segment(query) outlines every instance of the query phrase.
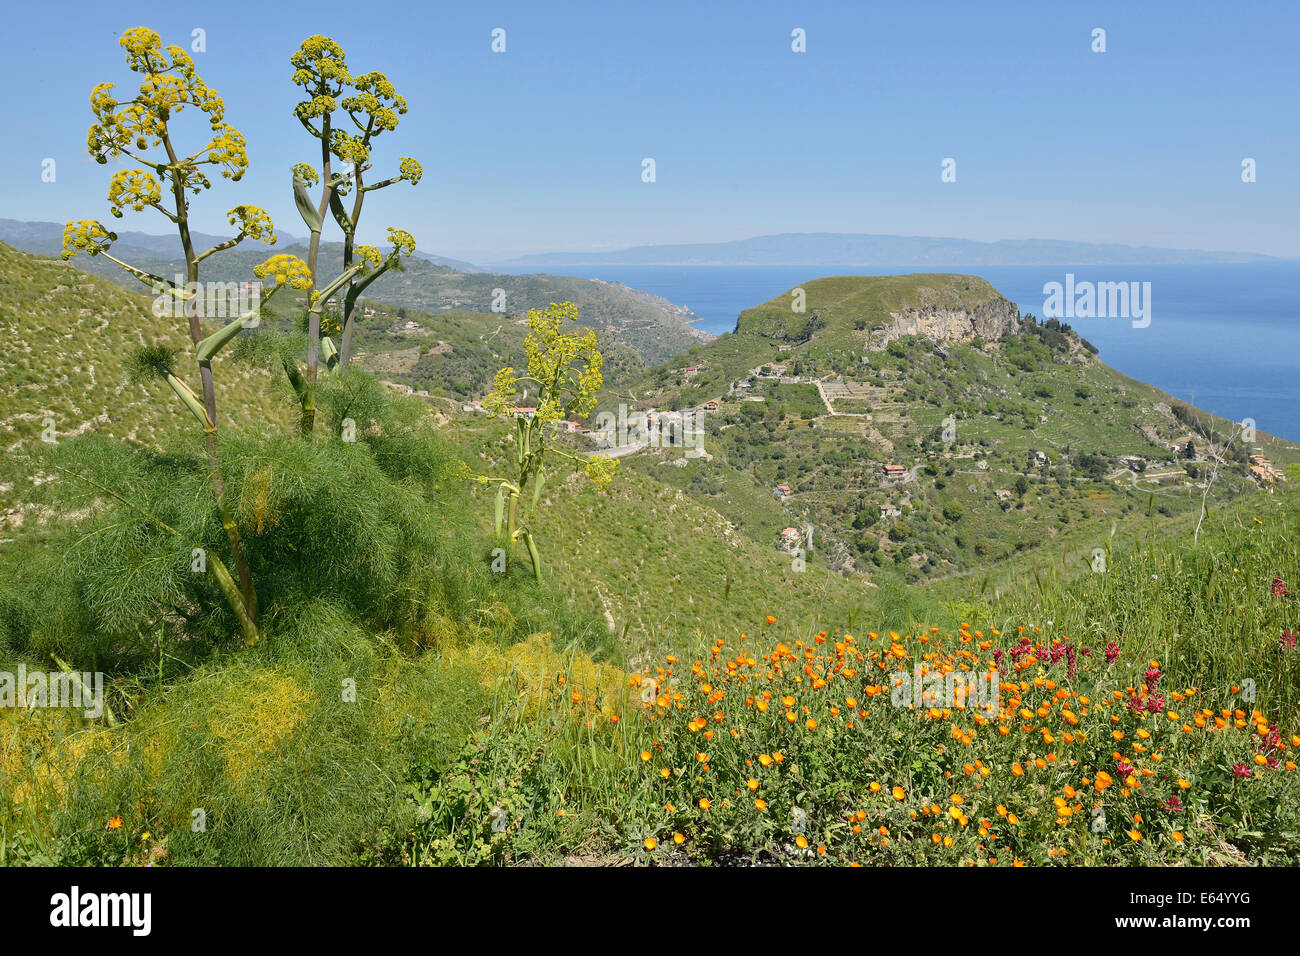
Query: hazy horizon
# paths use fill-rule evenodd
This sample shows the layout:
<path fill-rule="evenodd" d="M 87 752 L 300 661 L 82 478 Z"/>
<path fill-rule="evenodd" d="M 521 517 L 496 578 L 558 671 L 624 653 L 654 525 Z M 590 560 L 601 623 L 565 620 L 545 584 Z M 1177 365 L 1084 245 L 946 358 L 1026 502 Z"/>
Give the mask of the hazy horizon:
<path fill-rule="evenodd" d="M 419 244 L 419 252 L 440 258 L 463 261 L 470 265 L 517 273 L 531 266 L 543 267 L 548 264 L 527 260 L 553 256 L 566 261 L 553 264 L 567 266 L 621 264 L 605 260 L 604 256 L 661 249 L 726 247 L 764 239 L 796 239 L 812 237 L 890 239 L 940 243 L 969 243 L 992 249 L 999 245 L 1066 244 L 1099 249 L 1118 248 L 1140 251 L 1250 257 L 1249 261 L 1300 262 L 1300 257 L 1272 256 L 1252 250 L 1142 245 L 1130 243 L 1091 243 L 1039 237 L 1012 238 L 1000 240 L 979 240 L 954 236 L 889 235 L 859 233 L 789 232 L 768 233 L 715 243 L 679 242 L 644 244 L 606 249 L 569 249 L 545 248 L 506 257 L 488 254 L 480 256 L 454 255 Z M 653 265 L 697 267 L 748 265 L 759 267 L 774 265 L 805 266 L 811 268 L 863 265 L 850 259 L 811 258 L 806 261 L 737 263 L 705 262 L 621 263 L 629 265 Z M 1071 265 L 1071 259 L 1031 262 L 965 263 L 945 260 L 942 265 L 966 268 L 995 265 L 1002 266 Z M 144 229 L 117 229 L 125 244 L 132 233 L 162 240 L 175 240 L 174 233 Z M 1173 259 L 1147 262 L 1097 259 L 1089 265 L 1194 264 Z M 277 227 L 278 247 L 307 242 L 307 237 Z M 17 220 L 0 217 L 0 223 L 13 222 L 23 226 L 62 225 L 54 220 Z M 935 264 L 905 258 L 885 263 L 868 263 L 905 267 Z M 213 237 L 225 237 L 234 233 L 232 229 L 214 232 Z M 5 228 L 0 224 L 0 241 L 10 241 Z M 585 255 L 594 256 L 589 260 L 580 259 Z M 1212 264 L 1234 264 L 1226 261 Z"/>

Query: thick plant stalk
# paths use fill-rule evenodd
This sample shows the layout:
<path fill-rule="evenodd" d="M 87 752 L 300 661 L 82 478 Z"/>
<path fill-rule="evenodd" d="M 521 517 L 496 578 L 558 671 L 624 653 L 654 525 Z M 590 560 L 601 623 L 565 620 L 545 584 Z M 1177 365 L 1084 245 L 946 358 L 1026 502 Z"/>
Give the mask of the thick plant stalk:
<path fill-rule="evenodd" d="M 258 612 L 258 598 L 245 563 L 240 569 L 242 582 L 247 586 L 241 588 L 242 607 L 233 608 L 245 632 L 246 640 L 249 636 L 248 629 L 252 627 L 252 643 L 256 643 L 257 635 L 255 624 Z M 229 539 L 237 546 L 241 540 L 237 524 L 223 496 L 217 501 L 221 523 Z M 236 552 L 241 562 L 243 558 L 242 548 Z M 219 573 L 229 575 L 222 564 Z M 212 555 L 212 559 L 220 565 L 219 559 Z"/>
<path fill-rule="evenodd" d="M 314 399 L 314 390 L 310 387 L 306 387 L 303 393 L 301 403 L 300 426 L 300 433 L 306 437 L 313 432 L 316 410 Z"/>
<path fill-rule="evenodd" d="M 299 395 L 301 406 L 300 430 L 303 435 L 310 435 L 314 428 L 316 406 L 314 400 L 314 388 L 317 378 L 309 362 L 308 373 L 304 380 L 302 376 L 298 376 L 298 382 L 294 382 L 295 377 L 291 372 L 290 379 Z M 360 270 L 360 266 L 354 266 L 345 271 L 318 293 L 308 291 L 310 296 L 314 296 L 309 307 L 309 328 L 314 328 L 319 332 L 322 311 L 326 302 L 355 276 Z M 309 346 L 309 359 L 318 355 L 318 336 Z"/>
<path fill-rule="evenodd" d="M 241 595 L 225 565 L 216 554 L 209 553 L 206 559 L 213 576 L 240 624 L 246 645 L 250 647 L 257 645 L 260 641 L 260 635 L 254 621 L 245 607 Z"/>
<path fill-rule="evenodd" d="M 510 489 L 507 510 L 507 542 L 506 567 L 508 571 L 514 562 L 514 552 L 517 542 L 518 509 L 519 493 L 518 489 Z"/>
<path fill-rule="evenodd" d="M 341 341 L 338 357 L 338 366 L 346 368 L 351 361 L 354 324 L 353 317 L 358 299 L 365 289 L 392 267 L 394 259 L 390 256 L 376 269 L 358 281 L 350 281 L 344 300 L 344 314 Z M 352 268 L 352 241 L 355 234 L 348 234 L 345 243 L 345 268 Z"/>
<path fill-rule="evenodd" d="M 344 232 L 344 250 L 343 265 L 345 269 L 352 267 L 354 257 L 356 228 L 361 212 L 365 192 L 362 181 L 363 169 L 359 166 L 354 169 L 353 187 L 355 195 L 351 217 L 343 210 L 341 200 L 336 194 L 334 213 L 336 220 Z M 360 291 L 351 282 L 345 295 L 340 346 L 340 364 L 344 367 L 352 359 L 353 317 L 357 297 Z"/>
<path fill-rule="evenodd" d="M 83 695 L 83 700 L 92 697 L 90 689 L 82 678 L 80 673 L 72 668 L 56 654 L 51 653 L 51 658 L 60 669 L 79 685 Z M 104 715 L 109 726 L 114 728 L 119 722 L 105 699 L 103 703 Z"/>
<path fill-rule="evenodd" d="M 322 119 L 321 151 L 322 155 L 322 178 L 323 186 L 321 199 L 316 211 L 318 220 L 322 224 L 333 193 L 330 141 L 330 117 L 327 112 Z M 318 375 L 321 313 L 319 308 L 312 307 L 308 316 L 308 347 L 306 380 L 310 389 L 315 385 Z M 308 301 L 311 303 L 315 288 L 322 229 L 315 228 L 310 235 L 308 265 L 313 284 L 308 291 Z M 301 426 L 304 434 L 309 434 L 314 427 L 315 410 L 314 403 L 309 412 L 304 404 Z M 328 296 L 322 295 L 322 306 Z"/>
<path fill-rule="evenodd" d="M 231 549 L 231 556 L 239 575 L 243 609 L 236 614 L 249 620 L 255 631 L 257 600 L 248 564 L 244 554 L 237 524 L 229 518 L 229 513 L 223 502 L 225 494 L 224 476 L 217 439 L 218 423 L 214 382 L 210 358 L 200 358 L 198 362 L 206 420 L 205 441 L 211 485 Z M 171 163 L 170 176 L 177 223 L 186 262 L 188 282 L 198 283 L 198 263 L 189 229 L 184 181 L 177 164 L 177 157 L 165 128 L 161 137 Z M 197 350 L 203 339 L 197 308 L 187 309 L 192 342 Z"/>
<path fill-rule="evenodd" d="M 341 208 L 336 211 L 336 216 L 344 230 L 344 269 L 352 266 L 355 247 L 355 237 L 357 225 L 361 213 L 365 192 L 362 180 L 363 170 L 358 167 L 355 172 L 353 187 L 355 196 L 351 217 L 342 214 Z M 360 293 L 378 274 L 358 286 L 350 284 L 345 297 L 340 350 L 340 365 L 345 368 L 352 359 L 353 321 L 356 302 Z"/>

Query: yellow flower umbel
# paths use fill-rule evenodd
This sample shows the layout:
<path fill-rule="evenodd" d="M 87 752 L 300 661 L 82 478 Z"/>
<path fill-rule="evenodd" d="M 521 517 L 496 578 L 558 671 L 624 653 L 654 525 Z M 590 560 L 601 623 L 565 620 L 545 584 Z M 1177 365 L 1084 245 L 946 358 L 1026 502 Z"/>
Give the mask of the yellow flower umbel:
<path fill-rule="evenodd" d="M 249 166 L 243 135 L 224 121 L 224 101 L 196 72 L 192 58 L 181 46 L 162 47 L 158 34 L 142 26 L 128 30 L 120 40 L 130 70 L 145 75 L 135 98 L 120 101 L 113 96 L 114 84 L 104 83 L 95 87 L 90 102 L 96 120 L 88 132 L 88 149 L 100 164 L 124 154 L 163 177 L 179 179 L 185 189 L 196 192 L 211 185 L 200 166 L 216 165 L 224 177 L 238 181 Z M 169 124 L 189 105 L 205 113 L 212 136 L 207 145 L 188 156 L 181 156 L 170 150 Z M 153 162 L 140 154 L 160 145 L 169 148 L 168 156 Z"/>
<path fill-rule="evenodd" d="M 253 269 L 255 275 L 265 283 L 269 279 L 273 284 L 272 289 L 286 285 L 297 290 L 304 290 L 310 287 L 310 273 L 305 262 L 297 256 L 289 254 L 278 254 L 271 257 Z"/>
<path fill-rule="evenodd" d="M 120 170 L 114 174 L 111 180 L 108 198 L 110 203 L 110 213 L 117 218 L 123 217 L 122 207 L 129 206 L 135 211 L 140 212 L 147 206 L 157 207 L 161 200 L 161 188 L 157 179 L 149 171 L 137 170 Z"/>
<path fill-rule="evenodd" d="M 97 220 L 80 220 L 66 223 L 64 230 L 63 249 L 62 258 L 66 260 L 75 256 L 78 251 L 83 251 L 92 257 L 108 249 L 116 238 L 116 234 L 106 230 Z"/>

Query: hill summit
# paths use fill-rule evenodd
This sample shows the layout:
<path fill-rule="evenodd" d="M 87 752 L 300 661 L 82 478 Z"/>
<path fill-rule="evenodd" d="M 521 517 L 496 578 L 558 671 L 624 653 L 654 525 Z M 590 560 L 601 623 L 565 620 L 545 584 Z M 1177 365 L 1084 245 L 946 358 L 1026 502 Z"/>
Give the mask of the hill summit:
<path fill-rule="evenodd" d="M 813 338 L 853 340 L 873 350 L 883 349 L 891 340 L 908 335 L 919 335 L 939 341 L 958 343 L 981 339 L 997 341 L 1018 328 L 1019 310 L 987 281 L 973 276 L 950 274 L 915 274 L 885 277 L 847 276 L 816 279 L 741 314 L 737 322 L 736 333 L 753 333 L 800 344 Z"/>

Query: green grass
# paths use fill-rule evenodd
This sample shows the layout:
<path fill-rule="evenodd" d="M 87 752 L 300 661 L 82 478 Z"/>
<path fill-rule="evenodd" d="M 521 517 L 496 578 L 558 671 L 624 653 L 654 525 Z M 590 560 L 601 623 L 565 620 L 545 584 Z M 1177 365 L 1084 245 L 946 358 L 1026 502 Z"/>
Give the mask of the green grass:
<path fill-rule="evenodd" d="M 487 864 L 560 861 L 662 863 L 750 860 L 867 865 L 1217 865 L 1295 863 L 1300 850 L 1292 734 L 1297 733 L 1296 652 L 1279 653 L 1278 638 L 1296 619 L 1295 595 L 1273 596 L 1272 579 L 1300 580 L 1300 564 L 1287 543 L 1300 529 L 1300 500 L 1286 495 L 1255 516 L 1238 507 L 1216 514 L 1197 548 L 1174 543 L 1111 552 L 1107 572 L 1063 584 L 1044 572 L 1041 587 L 996 601 L 922 607 L 902 589 L 889 590 L 870 614 L 816 642 L 780 594 L 757 608 L 744 637 L 711 629 L 637 668 L 680 699 L 651 720 L 624 671 L 529 642 L 503 654 L 499 646 L 450 645 L 411 656 L 375 642 L 337 618 L 314 617 L 273 648 L 202 666 L 149 700 L 123 731 L 65 730 L 48 739 L 10 728 L 9 754 L 79 757 L 50 823 L 34 831 L 22 813 L 6 818 L 9 859 L 44 862 Z M 980 725 L 961 709 L 932 716 L 891 705 L 887 658 L 908 667 L 923 652 L 972 665 L 1017 645 L 1022 627 L 1033 643 L 1078 649 L 1078 674 L 1045 657 L 1003 678 L 1001 716 Z M 1170 716 L 1136 717 L 1124 705 L 1154 660 Z M 1256 764 L 1255 712 L 1282 735 L 1277 768 Z M 794 656 L 780 669 L 746 664 L 782 643 Z M 192 804 L 209 808 L 207 834 L 194 834 L 182 809 Z M 358 680 L 358 704 L 335 702 L 335 689 L 348 675 Z M 127 761 L 109 756 L 122 733 L 140 742 Z M 844 674 L 835 645 L 864 655 Z M 1112 751 L 1133 766 L 1135 785 L 1125 785 Z M 737 660 L 749 684 L 736 684 L 721 662 Z M 829 684 L 811 686 L 803 662 Z M 109 816 L 123 816 L 122 830 L 106 830 Z M 751 702 L 773 693 L 766 713 Z M 1057 824 L 1056 798 L 1071 812 Z M 1102 770 L 1114 781 L 1098 790 Z"/>

